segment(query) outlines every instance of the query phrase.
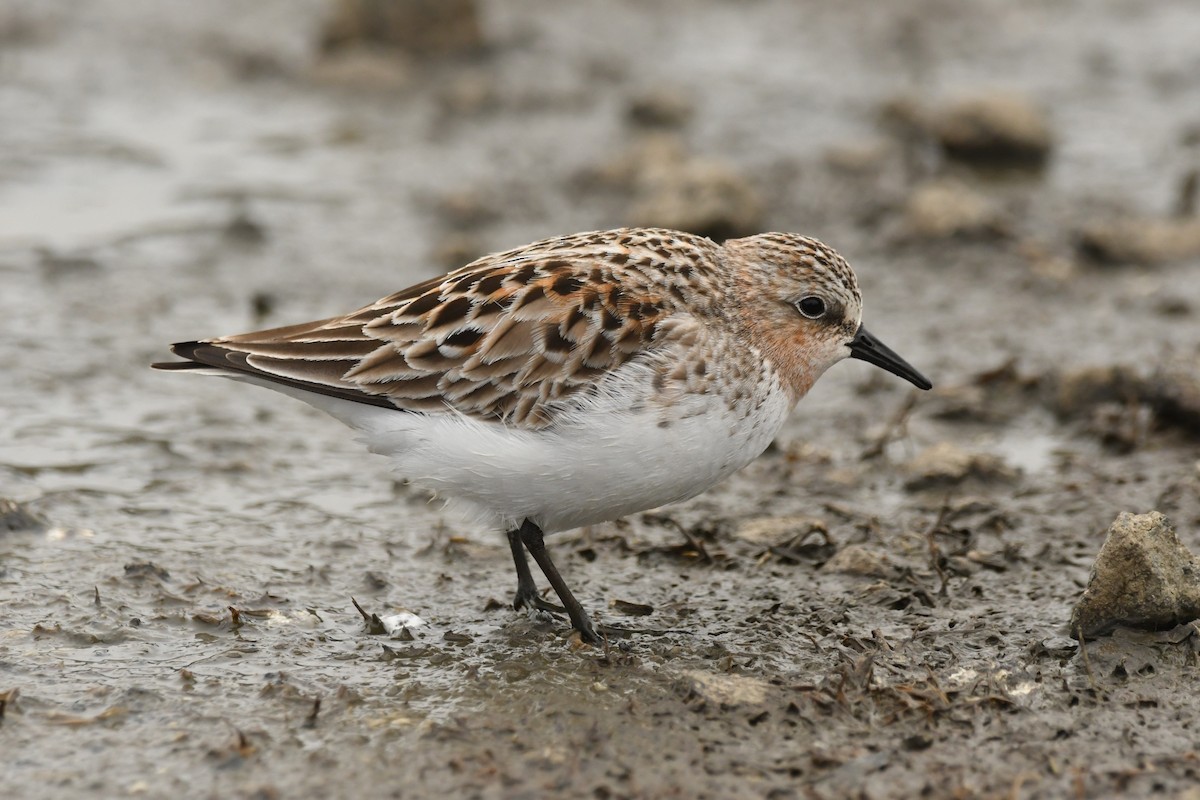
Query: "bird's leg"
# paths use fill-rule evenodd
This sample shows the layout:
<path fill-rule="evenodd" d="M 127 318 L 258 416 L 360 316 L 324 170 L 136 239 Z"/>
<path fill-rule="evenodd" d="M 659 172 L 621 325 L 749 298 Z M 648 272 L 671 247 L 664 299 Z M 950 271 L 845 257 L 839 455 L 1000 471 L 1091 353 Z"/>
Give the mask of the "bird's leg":
<path fill-rule="evenodd" d="M 548 602 L 542 598 L 538 591 L 529 567 L 519 529 L 514 529 L 507 532 L 507 536 L 511 549 L 518 580 L 517 590 L 514 596 L 513 605 L 514 609 L 519 610 L 523 608 L 552 612 L 563 613 L 563 608 Z"/>
<path fill-rule="evenodd" d="M 544 545 L 543 532 L 537 525 L 526 519 L 519 530 L 520 539 L 538 564 L 554 589 L 563 605 L 575 630 L 579 632 L 581 639 L 588 644 L 600 644 L 602 639 L 594 632 L 590 619 L 580 603 L 576 600 L 552 561 Z M 528 575 L 528 565 L 525 568 Z M 520 567 L 518 569 L 520 581 Z"/>

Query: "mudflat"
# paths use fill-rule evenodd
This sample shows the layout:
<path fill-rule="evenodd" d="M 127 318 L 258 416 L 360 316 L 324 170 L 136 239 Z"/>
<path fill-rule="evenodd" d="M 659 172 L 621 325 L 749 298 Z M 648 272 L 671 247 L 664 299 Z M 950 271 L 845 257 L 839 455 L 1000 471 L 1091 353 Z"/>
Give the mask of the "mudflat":
<path fill-rule="evenodd" d="M 352 24 L 330 22 L 352 2 L 141 4 L 99 0 L 81 5 L 0 2 L 0 607 L 0 778 L 11 797 L 645 797 L 1182 796 L 1196 786 L 1197 629 L 1115 630 L 1079 646 L 1068 623 L 1107 531 L 1119 513 L 1161 511 L 1193 553 L 1200 544 L 1200 225 L 1195 214 L 1200 136 L 1194 41 L 1200 40 L 1200 11 L 1190 2 L 904 4 L 693 1 L 606 7 L 537 2 L 457 4 L 440 38 L 362 43 Z M 151 373 L 170 342 L 308 320 L 349 310 L 482 255 L 549 235 L 629 225 L 666 225 L 721 238 L 777 229 L 811 234 L 837 248 L 858 270 L 869 328 L 934 380 L 929 394 L 855 361 L 827 373 L 758 462 L 696 500 L 549 539 L 557 564 L 597 622 L 640 631 L 605 648 L 573 648 L 566 623 L 514 612 L 508 545 L 399 482 L 338 423 L 299 403 L 252 386 Z"/>

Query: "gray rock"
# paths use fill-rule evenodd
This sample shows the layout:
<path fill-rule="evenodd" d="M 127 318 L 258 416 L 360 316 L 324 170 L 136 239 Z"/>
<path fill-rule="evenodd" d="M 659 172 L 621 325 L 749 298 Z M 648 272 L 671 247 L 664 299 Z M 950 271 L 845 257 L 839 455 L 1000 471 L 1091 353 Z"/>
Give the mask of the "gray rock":
<path fill-rule="evenodd" d="M 933 118 L 933 131 L 946 154 L 953 158 L 978 164 L 1004 164 L 1038 166 L 1046 160 L 1053 145 L 1053 136 L 1044 113 L 1027 97 L 1009 92 L 983 92 L 964 98 L 940 110 Z"/>
<path fill-rule="evenodd" d="M 1200 561 L 1179 542 L 1174 528 L 1166 517 L 1157 511 L 1137 516 L 1123 511 L 1113 524 L 1093 566 L 1088 585 L 1071 615 L 1071 634 L 1077 638 L 1089 638 L 1106 635 L 1119 626 L 1158 630 L 1170 628 L 1200 617 Z"/>
<path fill-rule="evenodd" d="M 682 162 L 661 164 L 659 169 L 648 171 L 640 185 L 639 197 L 631 212 L 631 224 L 642 226 L 658 226 L 683 230 L 711 237 L 717 241 L 751 234 L 761 229 L 764 204 L 754 186 L 727 162 L 694 156 Z"/>
<path fill-rule="evenodd" d="M 850 544 L 840 550 L 821 567 L 821 572 L 846 574 L 868 577 L 889 578 L 897 573 L 897 568 L 892 564 L 887 555 L 858 544 Z"/>
<path fill-rule="evenodd" d="M 912 237 L 929 239 L 959 237 L 966 238 L 984 238 L 1007 235 L 1009 227 L 1002 213 L 986 197 L 954 180 L 937 180 L 917 187 L 907 200 L 905 211 L 907 230 Z"/>
<path fill-rule="evenodd" d="M 987 453 L 969 452 L 947 441 L 930 446 L 902 466 L 906 476 L 905 487 L 912 490 L 947 487 L 959 484 L 971 477 L 983 481 L 1012 480 L 1017 474 L 998 456 Z"/>
<path fill-rule="evenodd" d="M 762 705 L 766 700 L 770 684 L 759 678 L 728 673 L 723 674 L 694 670 L 686 670 L 681 674 L 689 682 L 691 691 L 696 695 L 711 703 L 724 707 L 730 707 L 748 705 Z"/>
<path fill-rule="evenodd" d="M 752 234 L 761 230 L 765 204 L 752 182 L 744 176 L 730 163 L 693 154 L 680 137 L 674 134 L 655 132 L 641 135 L 632 146 L 618 156 L 587 171 L 581 176 L 585 184 L 619 191 L 628 195 L 632 205 L 627 214 L 627 223 L 636 226 L 672 228 L 711 237 L 717 241 Z"/>
<path fill-rule="evenodd" d="M 1130 216 L 1087 223 L 1077 233 L 1077 249 L 1082 256 L 1095 263 L 1112 265 L 1123 264 L 1136 264 L 1149 265 L 1191 259 L 1200 253 L 1200 218 L 1159 218 Z"/>

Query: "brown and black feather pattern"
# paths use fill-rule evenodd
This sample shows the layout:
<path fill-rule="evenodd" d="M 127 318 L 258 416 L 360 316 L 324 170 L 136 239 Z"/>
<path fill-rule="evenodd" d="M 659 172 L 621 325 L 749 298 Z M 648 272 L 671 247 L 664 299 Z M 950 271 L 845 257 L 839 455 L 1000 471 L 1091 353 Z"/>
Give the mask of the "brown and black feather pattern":
<path fill-rule="evenodd" d="M 154 365 L 166 369 L 214 367 L 344 399 L 415 412 L 454 411 L 534 428 L 551 424 L 556 402 L 592 385 L 603 375 L 670 340 L 679 326 L 665 324 L 672 315 L 720 313 L 711 264 L 719 258 L 717 245 L 707 239 L 656 229 L 626 229 L 561 237 L 488 256 L 446 275 L 418 284 L 347 315 L 309 323 L 172 346 L 188 363 Z"/>

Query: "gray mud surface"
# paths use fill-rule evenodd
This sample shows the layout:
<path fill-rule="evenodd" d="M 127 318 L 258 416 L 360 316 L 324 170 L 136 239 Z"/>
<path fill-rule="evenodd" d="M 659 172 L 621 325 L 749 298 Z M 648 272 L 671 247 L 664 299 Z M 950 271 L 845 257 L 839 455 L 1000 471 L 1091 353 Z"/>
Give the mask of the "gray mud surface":
<path fill-rule="evenodd" d="M 0 642 L 0 783 L 4 797 L 1100 797 L 1196 795 L 1200 733 L 1197 629 L 1117 633 L 1079 648 L 1066 624 L 1106 530 L 1118 512 L 1162 511 L 1191 550 L 1200 550 L 1200 429 L 1186 402 L 1200 356 L 1200 249 L 1191 238 L 1200 150 L 1200 8 L 1192 1 L 846 2 L 483 3 L 483 52 L 441 56 L 319 55 L 324 2 L 5 2 L 0 8 L 0 494 Z M 530 618 L 507 607 L 515 583 L 505 541 L 461 522 L 395 479 L 336 422 L 282 396 L 248 386 L 149 372 L 170 342 L 316 318 L 351 309 L 483 253 L 566 232 L 678 219 L 702 201 L 669 189 L 717 175 L 715 195 L 741 198 L 696 226 L 796 230 L 832 243 L 858 268 L 870 329 L 932 378 L 938 389 L 914 398 L 911 386 L 855 361 L 823 377 L 766 454 L 742 473 L 694 501 L 554 538 L 550 546 L 567 578 L 600 622 L 647 630 L 603 651 L 573 648 L 564 622 Z M 1044 112 L 1054 144 L 1042 167 L 986 171 L 946 158 L 921 122 L 926 111 L 991 88 L 1019 93 Z M 388 635 L 363 622 L 351 599 L 380 618 L 411 611 L 427 623 Z M 912 198 L 933 180 L 956 191 L 931 222 Z"/>

